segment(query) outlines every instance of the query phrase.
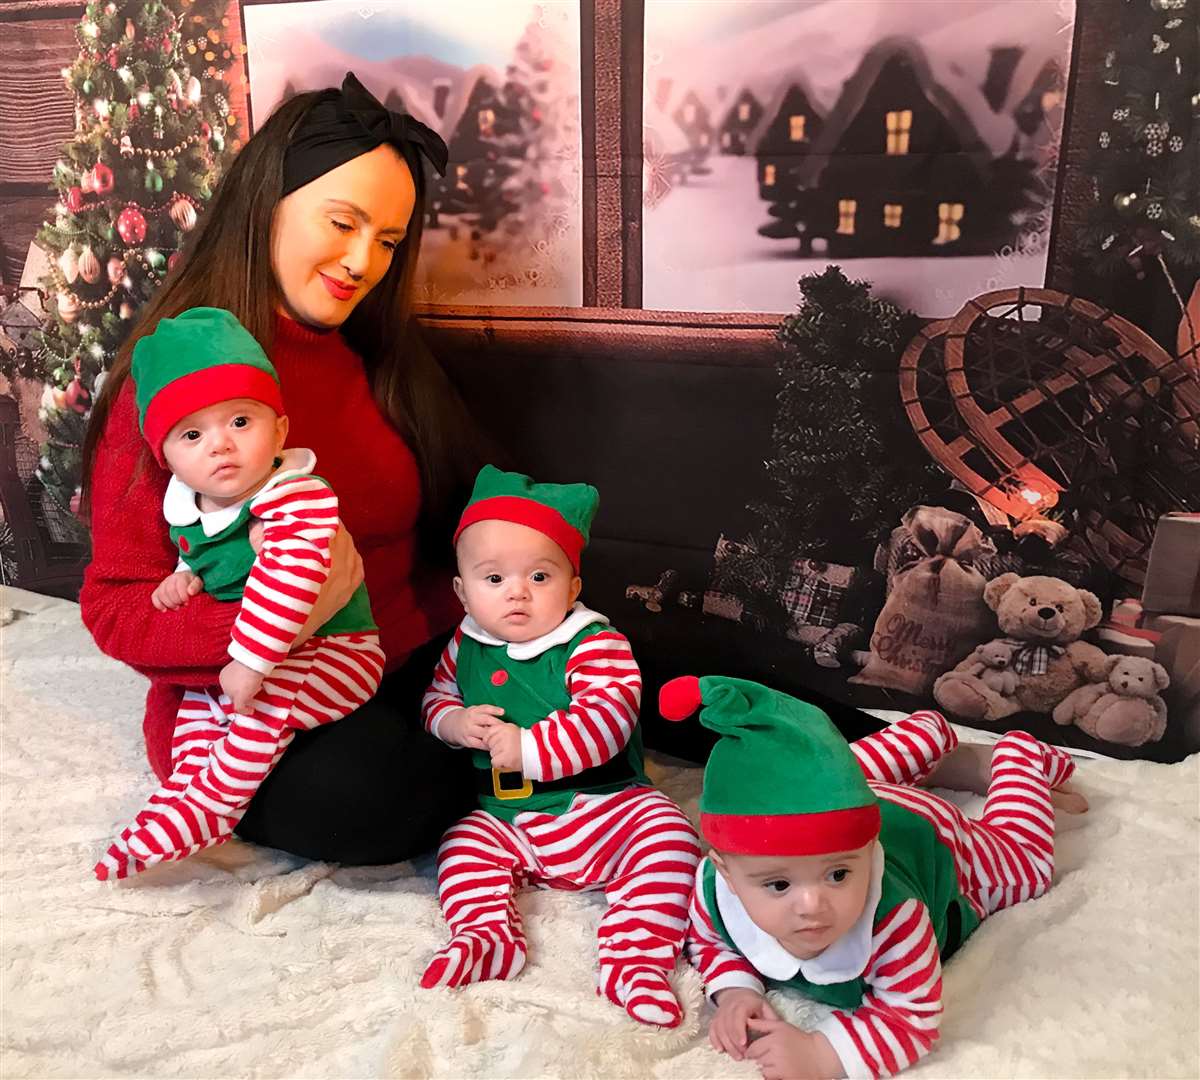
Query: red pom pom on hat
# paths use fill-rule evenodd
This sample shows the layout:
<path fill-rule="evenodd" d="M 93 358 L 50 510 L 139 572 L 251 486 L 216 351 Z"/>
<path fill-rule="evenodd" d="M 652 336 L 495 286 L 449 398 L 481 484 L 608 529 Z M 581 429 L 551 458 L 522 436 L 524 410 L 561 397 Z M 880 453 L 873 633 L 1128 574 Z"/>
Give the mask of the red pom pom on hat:
<path fill-rule="evenodd" d="M 681 676 L 669 681 L 661 687 L 659 694 L 659 712 L 668 721 L 684 721 L 699 709 L 702 702 L 699 678 L 695 676 Z"/>

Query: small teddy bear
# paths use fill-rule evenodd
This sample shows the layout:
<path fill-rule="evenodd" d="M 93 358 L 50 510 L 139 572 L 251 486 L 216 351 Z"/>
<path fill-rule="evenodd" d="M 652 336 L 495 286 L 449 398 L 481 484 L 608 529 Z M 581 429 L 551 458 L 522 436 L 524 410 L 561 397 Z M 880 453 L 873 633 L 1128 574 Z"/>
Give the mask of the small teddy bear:
<path fill-rule="evenodd" d="M 1010 668 L 1016 647 L 1013 643 L 1001 639 L 997 639 L 978 646 L 972 654 L 969 665 L 964 669 L 967 674 L 977 677 L 992 690 L 1004 697 L 1010 697 L 1016 692 L 1019 677 Z"/>
<path fill-rule="evenodd" d="M 1158 692 L 1170 684 L 1168 673 L 1162 665 L 1143 657 L 1122 655 L 1114 655 L 1107 660 L 1107 678 L 1076 689 L 1055 708 L 1052 715 L 1056 724 L 1067 725 L 1073 722 L 1083 731 L 1094 738 L 1125 746 L 1136 747 L 1162 738 L 1166 725 L 1166 707 Z"/>

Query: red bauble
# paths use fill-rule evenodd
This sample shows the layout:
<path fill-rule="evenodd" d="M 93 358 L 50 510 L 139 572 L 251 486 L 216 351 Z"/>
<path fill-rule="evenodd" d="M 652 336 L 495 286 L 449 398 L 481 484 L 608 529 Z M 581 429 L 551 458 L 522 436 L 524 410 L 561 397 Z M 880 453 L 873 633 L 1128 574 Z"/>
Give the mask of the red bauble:
<path fill-rule="evenodd" d="M 140 109 L 137 103 L 134 102 L 130 104 L 128 111 L 128 115 L 130 122 L 137 121 L 140 117 Z"/>
<path fill-rule="evenodd" d="M 91 403 L 91 394 L 83 385 L 77 375 L 65 390 L 65 404 L 74 411 L 80 414 L 87 412 Z"/>
<path fill-rule="evenodd" d="M 83 207 L 84 202 L 82 189 L 78 186 L 73 186 L 69 190 L 64 201 L 69 211 L 73 213 L 78 213 Z"/>
<path fill-rule="evenodd" d="M 111 47 L 108 51 L 106 58 L 107 62 L 111 68 L 116 69 L 119 65 L 120 57 L 115 47 Z"/>
<path fill-rule="evenodd" d="M 131 206 L 126 206 L 119 214 L 116 225 L 119 234 L 127 245 L 139 245 L 145 240 L 147 226 L 146 221 L 141 212 Z"/>
<path fill-rule="evenodd" d="M 114 186 L 114 176 L 111 168 L 101 162 L 95 165 L 91 172 L 91 180 L 93 191 L 98 195 L 105 195 L 111 192 Z"/>
<path fill-rule="evenodd" d="M 173 270 L 179 260 L 180 256 L 179 252 L 174 252 L 168 257 L 167 266 L 168 271 Z"/>

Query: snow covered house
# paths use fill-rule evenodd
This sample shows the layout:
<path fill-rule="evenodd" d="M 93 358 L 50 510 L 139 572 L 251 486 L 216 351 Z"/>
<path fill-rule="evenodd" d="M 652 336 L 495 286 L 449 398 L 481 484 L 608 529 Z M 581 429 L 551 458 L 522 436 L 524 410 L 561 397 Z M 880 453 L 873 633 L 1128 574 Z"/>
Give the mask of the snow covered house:
<path fill-rule="evenodd" d="M 750 136 L 758 126 L 764 114 L 764 106 L 755 93 L 748 87 L 744 87 L 735 98 L 718 129 L 718 149 L 720 154 L 737 155 L 744 155 L 751 149 Z"/>

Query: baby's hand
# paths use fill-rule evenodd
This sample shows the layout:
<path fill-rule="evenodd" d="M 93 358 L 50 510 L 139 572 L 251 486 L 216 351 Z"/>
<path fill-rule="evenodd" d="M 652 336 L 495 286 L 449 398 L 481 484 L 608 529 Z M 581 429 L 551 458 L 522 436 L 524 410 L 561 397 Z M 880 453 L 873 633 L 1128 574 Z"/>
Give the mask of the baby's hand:
<path fill-rule="evenodd" d="M 151 600 L 155 608 L 160 611 L 175 610 L 185 605 L 191 597 L 199 594 L 203 589 L 203 579 L 187 570 L 174 573 L 163 580 L 152 593 Z"/>
<path fill-rule="evenodd" d="M 438 736 L 444 741 L 453 745 L 483 750 L 488 749 L 486 734 L 493 727 L 502 723 L 503 708 L 490 705 L 477 705 L 449 710 L 443 714 L 437 725 Z"/>
<path fill-rule="evenodd" d="M 261 688 L 265 676 L 236 660 L 232 660 L 221 670 L 219 680 L 222 691 L 230 698 L 234 711 L 241 715 L 247 714 L 255 697 Z"/>
<path fill-rule="evenodd" d="M 709 1039 L 712 1046 L 717 1050 L 728 1054 L 736 1060 L 743 1060 L 748 1042 L 748 1023 L 750 1019 L 763 1017 L 768 1006 L 764 996 L 751 988 L 731 987 L 718 992 L 716 996 L 717 1012 L 710 1024 Z"/>
<path fill-rule="evenodd" d="M 520 772 L 522 768 L 521 728 L 515 724 L 504 722 L 493 727 L 486 733 L 485 738 L 490 755 L 493 768 L 503 771 Z"/>
<path fill-rule="evenodd" d="M 829 1080 L 847 1075 L 844 1066 L 826 1037 L 819 1032 L 802 1031 L 778 1016 L 765 1000 L 763 1017 L 750 1019 L 747 1024 L 756 1037 L 745 1054 L 758 1065 L 764 1080 Z"/>

